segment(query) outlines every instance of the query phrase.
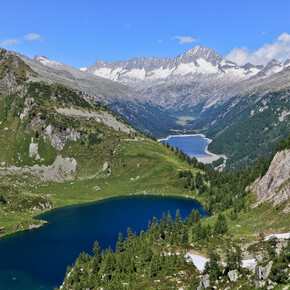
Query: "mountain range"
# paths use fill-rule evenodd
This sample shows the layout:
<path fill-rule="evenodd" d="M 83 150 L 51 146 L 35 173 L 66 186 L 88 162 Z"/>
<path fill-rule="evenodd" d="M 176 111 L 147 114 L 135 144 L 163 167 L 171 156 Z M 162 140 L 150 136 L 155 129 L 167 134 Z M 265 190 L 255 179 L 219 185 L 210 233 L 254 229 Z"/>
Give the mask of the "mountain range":
<path fill-rule="evenodd" d="M 74 89 L 81 90 L 90 96 L 93 101 L 100 102 L 119 115 L 134 127 L 143 132 L 153 134 L 157 136 L 170 133 L 171 129 L 180 130 L 183 128 L 176 124 L 176 118 L 167 114 L 166 110 L 157 105 L 140 93 L 138 93 L 129 87 L 107 79 L 88 74 L 65 64 L 50 60 L 45 57 L 36 56 L 33 60 L 19 53 L 10 52 L 14 55 L 20 58 L 37 73 L 37 80 L 42 80 L 51 83 L 59 83 L 70 87 Z"/>
<path fill-rule="evenodd" d="M 171 134 L 202 133 L 214 140 L 208 148 L 215 153 L 224 154 L 228 157 L 226 169 L 232 170 L 254 164 L 257 157 L 263 153 L 266 157 L 273 150 L 275 145 L 282 137 L 286 137 L 289 131 L 289 125 L 290 107 L 289 103 L 290 81 L 290 59 L 283 63 L 275 60 L 270 61 L 266 66 L 248 64 L 240 66 L 223 58 L 220 54 L 209 48 L 197 46 L 177 57 L 167 58 L 133 58 L 128 61 L 106 62 L 99 60 L 92 66 L 79 69 L 60 63 L 38 55 L 31 59 L 19 54 L 10 52 L 20 58 L 37 73 L 37 79 L 52 83 L 59 83 L 84 92 L 89 96 L 90 100 L 100 102 L 120 116 L 132 126 L 145 134 L 151 134 L 157 137 L 163 137 Z"/>
<path fill-rule="evenodd" d="M 238 93 L 248 89 L 249 85 L 257 85 L 286 68 L 290 66 L 290 60 L 286 60 L 284 63 L 274 60 L 270 61 L 266 66 L 248 64 L 240 66 L 223 58 L 220 54 L 209 48 L 201 46 L 197 46 L 176 57 L 160 59 L 155 57 L 149 58 L 133 58 L 128 61 L 104 62 L 98 59 L 93 66 L 80 68 L 91 74 L 115 81 L 128 86 L 138 91 L 146 94 L 157 104 L 167 109 L 173 109 L 176 111 L 181 111 L 185 108 L 190 108 L 202 102 L 204 111 L 205 110 L 217 104 L 222 103 Z"/>

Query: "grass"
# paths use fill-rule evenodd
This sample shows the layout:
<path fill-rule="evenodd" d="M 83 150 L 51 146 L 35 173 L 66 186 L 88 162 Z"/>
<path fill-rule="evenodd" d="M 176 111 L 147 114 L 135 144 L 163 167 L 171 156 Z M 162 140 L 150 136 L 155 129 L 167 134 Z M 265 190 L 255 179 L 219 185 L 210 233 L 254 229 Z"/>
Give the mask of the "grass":
<path fill-rule="evenodd" d="M 245 211 L 243 210 L 238 213 L 237 219 L 233 220 L 230 219 L 230 210 L 225 211 L 224 213 L 227 217 L 228 229 L 228 237 L 237 241 L 238 242 L 251 242 L 259 240 L 259 234 L 262 233 L 266 236 L 270 234 L 277 233 L 290 232 L 290 216 L 284 213 L 283 211 L 287 204 L 287 201 L 277 207 L 273 207 L 271 203 L 264 203 L 260 206 L 255 208 L 249 208 Z M 204 221 L 204 225 L 210 224 L 211 227 L 213 227 L 217 219 L 217 215 L 213 215 Z M 256 200 L 255 194 L 249 194 L 248 204 L 254 204 Z"/>
<path fill-rule="evenodd" d="M 124 195 L 146 194 L 186 196 L 190 194 L 183 186 L 183 181 L 178 178 L 178 171 L 187 169 L 192 171 L 195 174 L 198 170 L 191 167 L 185 162 L 180 161 L 171 150 L 159 143 L 147 139 L 143 141 L 122 141 L 121 149 L 114 156 L 104 155 L 94 158 L 96 151 L 92 151 L 88 165 L 89 171 L 81 175 L 74 180 L 70 180 L 62 182 L 40 181 L 39 179 L 28 174 L 24 175 L 10 174 L 0 175 L 0 184 L 13 185 L 19 192 L 19 201 L 27 198 L 31 200 L 35 196 L 40 196 L 52 202 L 54 208 L 97 201 L 106 198 Z M 8 210 L 6 205 L 0 205 L 0 228 L 5 226 L 5 233 L 0 236 L 27 229 L 29 224 L 37 223 L 34 219 L 35 216 L 50 209 L 29 208 L 19 211 Z M 100 171 L 100 163 L 105 160 L 109 162 L 110 173 Z M 68 144 L 64 150 L 64 154 L 73 149 L 76 144 Z M 92 170 L 93 164 L 95 164 L 95 173 L 91 178 Z M 75 156 L 79 156 L 80 152 L 75 152 Z M 101 190 L 94 190 L 97 185 Z"/>
<path fill-rule="evenodd" d="M 0 96 L 0 162 L 7 167 L 14 166 L 20 168 L 24 166 L 32 167 L 36 164 L 50 166 L 57 156 L 73 158 L 77 161 L 77 175 L 74 179 L 61 182 L 43 181 L 28 173 L 0 171 L 0 190 L 3 185 L 15 189 L 12 193 L 4 192 L 7 204 L 0 203 L 0 228 L 5 227 L 5 232 L 1 232 L 0 237 L 8 234 L 27 229 L 30 224 L 39 223 L 33 218 L 40 213 L 49 210 L 49 206 L 45 208 L 38 205 L 44 201 L 51 201 L 53 208 L 96 201 L 106 198 L 123 195 L 141 194 L 178 195 L 189 195 L 183 185 L 183 181 L 179 180 L 178 175 L 179 170 L 191 169 L 194 173 L 198 170 L 193 168 L 185 162 L 180 161 L 173 151 L 137 132 L 125 133 L 114 129 L 94 119 L 61 115 L 56 112 L 55 108 L 63 107 L 64 102 L 68 107 L 73 107 L 79 110 L 102 111 L 107 111 L 107 109 L 97 104 L 89 104 L 75 91 L 60 85 L 49 85 L 42 83 L 30 83 L 24 96 L 20 97 L 17 93 Z M 81 136 L 77 141 L 66 142 L 64 149 L 59 151 L 51 145 L 45 130 L 49 125 L 53 127 L 53 133 L 64 134 L 67 128 L 80 132 Z M 34 156 L 29 156 L 29 149 L 32 138 L 38 145 L 38 153 L 40 157 L 37 161 Z M 28 115 L 21 120 L 19 116 L 24 110 L 26 99 L 30 102 Z M 106 170 L 102 170 L 104 164 L 110 164 Z M 95 190 L 96 185 L 101 190 Z M 123 121 L 116 117 L 122 124 Z M 33 96 L 33 101 L 29 101 Z"/>

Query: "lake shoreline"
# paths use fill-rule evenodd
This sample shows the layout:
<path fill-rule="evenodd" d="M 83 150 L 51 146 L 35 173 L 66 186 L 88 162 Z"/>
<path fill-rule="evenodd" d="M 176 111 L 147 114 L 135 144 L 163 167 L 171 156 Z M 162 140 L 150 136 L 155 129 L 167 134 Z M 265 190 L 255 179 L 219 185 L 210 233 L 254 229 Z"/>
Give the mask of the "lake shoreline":
<path fill-rule="evenodd" d="M 220 155 L 210 152 L 208 149 L 209 144 L 212 142 L 212 139 L 206 137 L 204 134 L 200 133 L 198 134 L 193 134 L 175 135 L 169 135 L 165 138 L 162 138 L 157 140 L 158 142 L 167 141 L 171 138 L 178 137 L 187 137 L 200 136 L 202 137 L 209 142 L 204 151 L 207 154 L 211 156 L 197 157 L 195 157 L 198 161 L 205 164 L 209 164 L 221 158 L 225 159 L 221 167 L 222 168 L 224 168 L 226 163 L 227 158 L 226 156 L 222 154 Z"/>
<path fill-rule="evenodd" d="M 211 139 L 207 138 L 204 134 L 200 133 L 198 134 L 190 134 L 174 135 L 169 135 L 165 138 L 157 139 L 158 142 L 165 141 L 173 137 L 187 137 L 200 136 L 204 138 L 205 140 L 209 141 L 210 144 L 212 141 Z"/>
<path fill-rule="evenodd" d="M 134 193 L 136 194 L 115 195 L 91 201 L 83 202 L 85 203 L 80 203 L 70 204 L 53 208 L 45 210 L 45 211 L 34 216 L 32 216 L 32 221 L 36 221 L 40 222 L 37 227 L 33 228 L 25 228 L 5 235 L 0 237 L 0 241 L 8 237 L 22 232 L 31 231 L 39 228 L 44 226 L 48 223 L 46 220 L 38 219 L 38 217 L 56 210 L 62 209 L 70 207 L 87 205 L 97 203 L 101 201 L 103 201 L 122 197 L 137 196 L 150 196 L 169 197 L 173 197 L 178 198 L 189 199 L 193 200 L 197 202 L 210 214 L 207 209 L 205 205 L 199 200 L 195 197 L 192 197 L 188 195 L 182 195 L 160 194 L 155 194 L 149 193 L 151 194 L 141 193 Z"/>
<path fill-rule="evenodd" d="M 79 203 L 53 208 L 49 210 L 39 214 L 33 217 L 34 218 L 36 218 L 42 215 L 52 211 L 69 207 L 86 205 L 93 204 L 102 201 L 119 198 L 121 197 L 140 196 L 148 196 L 167 197 L 173 197 L 178 198 L 189 199 L 193 200 L 197 202 L 207 211 L 208 211 L 203 203 L 196 198 L 188 195 L 181 195 L 161 194 L 157 194 L 149 193 L 151 194 L 143 193 L 136 193 L 134 194 L 116 195 L 104 198 L 100 198 L 100 199 L 94 201 L 90 201 L 83 203 Z M 41 221 L 43 220 L 38 220 Z"/>

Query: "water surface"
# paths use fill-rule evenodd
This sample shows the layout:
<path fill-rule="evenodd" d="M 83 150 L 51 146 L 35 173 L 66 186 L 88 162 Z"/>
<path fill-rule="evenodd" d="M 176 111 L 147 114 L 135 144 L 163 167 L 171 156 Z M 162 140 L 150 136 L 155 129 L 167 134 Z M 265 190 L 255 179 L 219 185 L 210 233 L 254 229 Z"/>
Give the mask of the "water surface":
<path fill-rule="evenodd" d="M 43 227 L 30 231 L 15 234 L 0 241 L 0 290 L 18 290 L 51 289 L 61 284 L 65 274 L 67 265 L 72 264 L 82 251 L 92 254 L 93 243 L 97 239 L 103 249 L 110 247 L 114 248 L 120 231 L 125 237 L 128 226 L 136 233 L 147 229 L 148 221 L 154 216 L 160 219 L 163 212 L 170 211 L 173 218 L 177 209 L 179 209 L 182 217 L 188 216 L 193 209 L 198 209 L 202 216 L 207 213 L 200 204 L 194 200 L 176 197 L 146 196 L 130 196 L 128 197 L 121 197 L 105 200 L 90 204 L 67 207 L 51 211 L 39 217 L 49 222 Z"/>
<path fill-rule="evenodd" d="M 204 137 L 201 135 L 195 135 L 189 136 L 185 135 L 181 135 L 179 136 L 172 136 L 165 140 L 161 140 L 162 143 L 167 143 L 172 146 L 181 150 L 186 154 L 192 158 L 193 157 L 197 158 L 201 157 L 205 157 L 212 156 L 204 151 L 206 150 L 206 149 L 209 144 L 209 140 Z"/>

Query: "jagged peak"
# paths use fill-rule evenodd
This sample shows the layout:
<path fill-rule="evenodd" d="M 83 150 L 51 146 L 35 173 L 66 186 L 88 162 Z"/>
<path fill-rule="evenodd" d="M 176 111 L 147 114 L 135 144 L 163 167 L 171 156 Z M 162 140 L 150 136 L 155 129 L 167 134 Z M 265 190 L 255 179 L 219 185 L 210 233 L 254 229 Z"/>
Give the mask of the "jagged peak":
<path fill-rule="evenodd" d="M 49 60 L 46 56 L 35 55 L 34 60 L 44 59 Z"/>
<path fill-rule="evenodd" d="M 256 67 L 256 66 L 250 63 L 246 63 L 245 65 L 241 66 L 242 68 L 246 69 L 250 69 Z"/>
<path fill-rule="evenodd" d="M 98 59 L 95 61 L 95 64 L 103 64 L 104 62 L 102 60 Z"/>
<path fill-rule="evenodd" d="M 289 59 L 285 60 L 285 62 L 283 64 L 285 67 L 290 65 L 290 59 Z"/>
<path fill-rule="evenodd" d="M 210 48 L 203 46 L 196 46 L 186 51 L 184 54 L 195 54 L 200 52 L 205 53 L 212 53 L 217 55 L 219 56 L 221 55 L 217 53 L 217 52 Z"/>
<path fill-rule="evenodd" d="M 203 59 L 208 62 L 215 66 L 221 64 L 219 63 L 225 59 L 222 56 L 212 49 L 204 46 L 196 46 L 177 57 L 181 62 L 193 62 L 199 59 Z"/>
<path fill-rule="evenodd" d="M 273 59 L 269 62 L 268 62 L 266 66 L 265 67 L 265 68 L 269 68 L 275 66 L 280 66 L 283 64 L 281 62 L 276 60 L 277 59 Z"/>

